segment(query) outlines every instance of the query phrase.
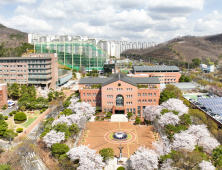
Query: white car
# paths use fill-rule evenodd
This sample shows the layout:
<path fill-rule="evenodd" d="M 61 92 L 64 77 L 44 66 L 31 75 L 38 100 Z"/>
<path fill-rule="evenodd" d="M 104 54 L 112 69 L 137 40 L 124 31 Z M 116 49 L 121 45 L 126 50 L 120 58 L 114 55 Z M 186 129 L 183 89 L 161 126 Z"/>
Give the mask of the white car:
<path fill-rule="evenodd" d="M 13 105 L 9 105 L 8 108 L 9 109 L 13 108 Z"/>

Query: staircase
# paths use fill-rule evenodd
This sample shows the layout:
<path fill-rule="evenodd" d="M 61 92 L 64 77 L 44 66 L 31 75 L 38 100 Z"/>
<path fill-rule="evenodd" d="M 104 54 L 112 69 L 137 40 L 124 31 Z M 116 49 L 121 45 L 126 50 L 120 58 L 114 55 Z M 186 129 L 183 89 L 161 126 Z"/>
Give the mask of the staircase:
<path fill-rule="evenodd" d="M 115 114 L 111 116 L 111 122 L 128 122 L 128 119 L 126 115 L 122 114 Z"/>

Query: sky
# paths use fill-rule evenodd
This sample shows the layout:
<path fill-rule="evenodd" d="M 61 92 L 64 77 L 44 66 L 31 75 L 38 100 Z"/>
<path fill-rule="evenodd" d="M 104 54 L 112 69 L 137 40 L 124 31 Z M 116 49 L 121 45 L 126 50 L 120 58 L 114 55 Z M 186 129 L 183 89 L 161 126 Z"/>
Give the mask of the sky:
<path fill-rule="evenodd" d="M 161 43 L 179 36 L 189 35 L 198 36 L 217 34 L 222 33 L 222 0 L 0 0 L 0 23 L 8 27 L 17 29 L 24 32 L 31 33 L 38 33 L 42 35 L 67 35 L 78 36 L 76 35 L 95 37 L 95 38 L 111 40 L 136 42 L 152 42 Z"/>

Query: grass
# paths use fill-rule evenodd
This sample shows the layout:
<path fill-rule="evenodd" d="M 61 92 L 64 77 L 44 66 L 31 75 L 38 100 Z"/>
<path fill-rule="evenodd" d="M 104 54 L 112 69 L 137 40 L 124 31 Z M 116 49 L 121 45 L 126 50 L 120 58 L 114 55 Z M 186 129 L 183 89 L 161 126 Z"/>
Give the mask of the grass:
<path fill-rule="evenodd" d="M 23 126 L 25 128 L 26 128 L 33 122 L 38 118 L 36 117 L 31 117 L 33 118 L 28 118 L 28 121 L 20 125 Z"/>
<path fill-rule="evenodd" d="M 126 140 L 128 140 L 132 138 L 131 134 L 129 133 L 127 133 L 127 137 Z M 113 137 L 114 133 L 110 133 L 109 135 L 109 139 L 113 140 L 111 139 L 115 138 Z"/>
<path fill-rule="evenodd" d="M 112 140 L 113 138 L 114 133 L 110 133 L 109 138 L 110 139 Z"/>

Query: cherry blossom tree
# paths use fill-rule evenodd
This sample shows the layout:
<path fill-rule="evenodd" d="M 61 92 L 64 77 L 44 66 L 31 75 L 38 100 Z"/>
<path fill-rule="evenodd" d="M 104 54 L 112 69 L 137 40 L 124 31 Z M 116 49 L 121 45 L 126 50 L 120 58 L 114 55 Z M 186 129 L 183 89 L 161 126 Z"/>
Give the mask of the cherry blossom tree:
<path fill-rule="evenodd" d="M 182 116 L 184 114 L 188 113 L 189 108 L 184 104 L 183 105 L 183 101 L 178 99 L 173 99 L 174 98 L 167 100 L 168 101 L 162 103 L 161 106 L 164 108 L 162 109 L 167 109 L 171 111 L 177 111 L 179 112 L 178 116 Z"/>
<path fill-rule="evenodd" d="M 38 92 L 38 96 L 41 97 L 46 98 L 44 99 L 48 98 L 48 94 L 50 91 L 46 86 L 42 91 L 42 89 L 40 86 L 37 90 Z"/>
<path fill-rule="evenodd" d="M 162 107 L 161 106 L 151 105 L 150 106 L 146 106 L 145 110 L 144 108 L 144 114 L 143 112 L 144 115 L 146 120 L 154 121 L 159 115 L 160 117 L 160 113 L 162 109 Z"/>
<path fill-rule="evenodd" d="M 69 105 L 68 109 L 70 109 L 74 112 L 72 113 L 81 114 L 85 116 L 86 116 L 87 119 L 91 118 L 91 116 L 93 116 L 95 114 L 96 108 L 91 106 L 90 104 L 83 102 L 77 102 L 76 104 L 72 104 L 72 103 Z"/>
<path fill-rule="evenodd" d="M 203 150 L 209 154 L 211 154 L 212 150 L 219 146 L 220 144 L 215 138 L 211 136 L 206 126 L 207 125 L 192 125 L 188 128 L 189 129 L 185 131 L 186 133 L 195 135 L 197 138 L 197 143 L 198 145 L 203 147 Z"/>
<path fill-rule="evenodd" d="M 157 141 L 152 143 L 152 144 L 154 147 L 154 151 L 160 156 L 166 155 L 167 154 L 171 152 L 171 145 L 169 139 L 165 136 L 164 135 L 160 141 L 160 139 Z"/>
<path fill-rule="evenodd" d="M 203 138 L 199 141 L 198 145 L 203 147 L 203 150 L 209 154 L 212 154 L 212 150 L 219 146 L 221 144 L 213 137 L 205 137 Z"/>
<path fill-rule="evenodd" d="M 179 116 L 172 113 L 173 112 L 170 112 L 166 113 L 160 117 L 160 120 L 159 118 L 158 122 L 163 128 L 166 124 L 167 125 L 171 124 L 174 125 L 178 124 L 180 120 Z"/>
<path fill-rule="evenodd" d="M 173 168 L 171 165 L 173 161 L 172 159 L 168 159 L 162 164 L 161 165 L 161 170 L 172 170 Z"/>
<path fill-rule="evenodd" d="M 172 143 L 172 149 L 176 151 L 183 149 L 185 149 L 187 151 L 192 152 L 195 148 L 196 143 L 197 145 L 197 137 L 195 135 L 187 133 L 188 132 L 183 131 L 179 133 L 175 133 L 174 135 L 174 139 Z"/>
<path fill-rule="evenodd" d="M 52 145 L 56 143 L 60 143 L 61 141 L 65 140 L 65 132 L 58 132 L 57 134 L 55 130 L 51 130 L 50 132 L 46 134 L 46 135 L 43 139 L 44 142 L 46 143 L 47 147 L 51 148 Z"/>
<path fill-rule="evenodd" d="M 216 168 L 211 164 L 213 163 L 203 160 L 199 165 L 200 169 L 203 170 L 215 170 Z"/>
<path fill-rule="evenodd" d="M 159 156 L 158 155 L 154 150 L 150 150 L 147 148 L 143 147 L 139 147 L 137 151 L 130 157 L 132 167 L 137 170 L 150 170 L 157 169 L 158 167 L 158 160 Z"/>
<path fill-rule="evenodd" d="M 78 166 L 77 170 L 102 170 L 105 165 L 106 164 L 102 162 L 103 158 L 98 154 L 96 154 L 96 150 L 89 149 L 88 146 L 82 145 L 79 146 L 75 148 L 73 148 L 68 152 L 66 153 L 71 160 L 72 161 L 79 160 L 79 168 Z"/>

